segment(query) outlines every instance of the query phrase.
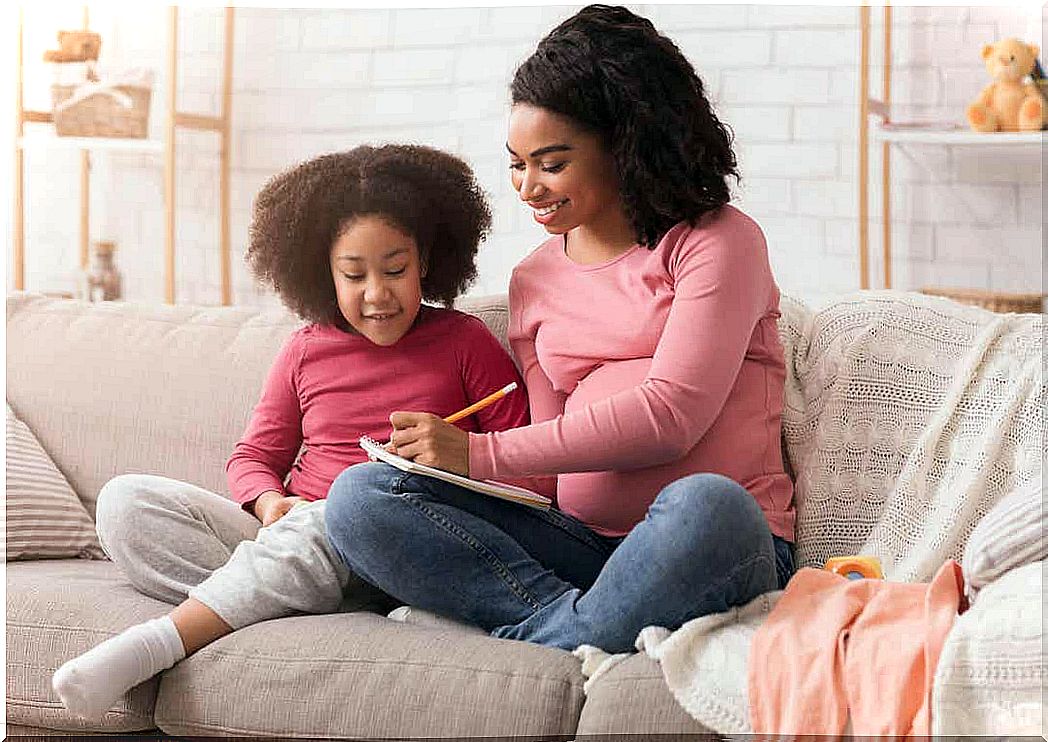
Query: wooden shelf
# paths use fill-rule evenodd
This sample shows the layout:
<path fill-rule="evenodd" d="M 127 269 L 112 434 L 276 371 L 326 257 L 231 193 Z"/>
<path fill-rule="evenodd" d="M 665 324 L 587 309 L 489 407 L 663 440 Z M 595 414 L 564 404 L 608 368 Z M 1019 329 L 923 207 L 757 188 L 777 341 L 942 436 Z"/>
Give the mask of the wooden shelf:
<path fill-rule="evenodd" d="M 80 152 L 80 267 L 86 269 L 89 261 L 90 207 L 90 174 L 92 153 L 115 152 L 163 156 L 164 188 L 164 217 L 163 270 L 165 299 L 168 304 L 175 301 L 176 134 L 178 129 L 209 131 L 219 135 L 219 240 L 222 304 L 227 305 L 232 302 L 230 193 L 233 39 L 234 8 L 224 8 L 224 31 L 221 88 L 221 112 L 216 115 L 191 114 L 177 110 L 179 55 L 179 37 L 178 6 L 168 6 L 167 11 L 167 103 L 162 138 L 144 139 L 101 137 L 58 137 L 53 126 L 54 118 L 52 112 L 26 109 L 24 105 L 25 26 L 23 9 L 18 9 L 17 62 L 17 78 L 15 90 L 14 183 L 14 220 L 13 227 L 14 289 L 25 289 L 25 152 L 35 150 L 64 150 Z M 86 5 L 83 10 L 82 29 L 89 29 L 89 15 Z M 36 128 L 36 124 L 48 124 L 47 128 Z"/>
<path fill-rule="evenodd" d="M 899 129 L 876 126 L 872 128 L 872 139 L 884 142 L 918 144 L 970 146 L 1039 146 L 1045 143 L 1045 132 L 981 133 L 968 130 Z"/>
<path fill-rule="evenodd" d="M 1042 152 L 1031 153 L 1028 148 L 1044 146 L 1045 132 L 986 133 L 974 132 L 958 121 L 959 128 L 948 129 L 919 126 L 909 127 L 891 124 L 892 52 L 892 8 L 890 2 L 883 6 L 883 23 L 879 26 L 883 36 L 882 69 L 882 92 L 878 98 L 872 98 L 870 89 L 871 7 L 859 6 L 859 82 L 858 163 L 857 176 L 859 189 L 858 210 L 859 282 L 861 290 L 870 288 L 869 189 L 871 140 L 879 144 L 881 168 L 881 228 L 883 288 L 892 288 L 891 151 L 897 148 L 907 153 L 907 146 L 933 145 L 971 148 L 964 155 L 972 156 L 972 149 L 983 148 L 995 153 L 1041 159 Z M 991 292 L 981 300 L 1012 300 L 1016 297 Z M 945 120 L 941 124 L 947 126 L 952 122 Z M 955 293 L 955 289 L 941 289 Z M 871 121 L 875 116 L 879 121 Z"/>
<path fill-rule="evenodd" d="M 53 131 L 40 131 L 26 134 L 16 140 L 17 147 L 25 151 L 40 149 L 107 151 L 159 154 L 164 151 L 164 142 L 160 140 L 147 139 L 95 137 L 62 137 L 55 135 Z"/>

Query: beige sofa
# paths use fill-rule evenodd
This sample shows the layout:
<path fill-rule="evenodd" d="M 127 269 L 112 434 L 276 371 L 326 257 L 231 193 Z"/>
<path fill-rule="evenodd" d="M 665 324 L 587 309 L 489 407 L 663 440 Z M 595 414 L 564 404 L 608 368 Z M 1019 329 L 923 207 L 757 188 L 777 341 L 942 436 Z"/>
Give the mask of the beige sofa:
<path fill-rule="evenodd" d="M 135 592 L 109 561 L 66 559 L 7 563 L 7 719 L 9 735 L 59 729 L 82 734 L 159 729 L 173 735 L 354 738 L 473 737 L 559 739 L 610 734 L 683 734 L 709 731 L 686 713 L 669 692 L 658 664 L 641 653 L 617 665 L 584 691 L 579 662 L 568 652 L 457 631 L 401 624 L 371 613 L 292 617 L 255 625 L 218 641 L 161 676 L 134 689 L 98 726 L 87 726 L 67 714 L 50 687 L 50 675 L 64 661 L 130 625 L 166 612 L 169 606 Z M 7 298 L 7 401 L 40 441 L 92 514 L 100 486 L 123 471 L 159 473 L 225 493 L 224 461 L 243 430 L 272 357 L 298 322 L 282 311 L 109 303 L 89 304 L 18 293 Z M 877 463 L 877 476 L 865 477 L 870 462 L 849 460 L 845 446 L 827 443 L 835 428 L 821 414 L 838 417 L 850 394 L 878 395 L 886 391 L 841 385 L 849 361 L 868 341 L 907 336 L 894 317 L 918 307 L 922 324 L 935 317 L 955 347 L 970 345 L 994 315 L 945 302 L 888 294 L 852 298 L 816 314 L 784 297 L 780 331 L 786 346 L 788 373 L 784 445 L 798 478 L 799 494 L 819 493 L 800 506 L 798 555 L 804 564 L 818 564 L 827 550 L 850 548 L 880 549 L 876 530 L 892 515 L 891 479 L 882 478 L 879 467 L 905 473 L 906 456 Z M 468 301 L 463 308 L 479 315 L 504 340 L 506 321 L 504 297 Z M 967 520 L 952 525 L 946 550 L 958 557 L 968 530 L 1000 493 L 985 492 Z M 841 504 L 879 495 L 880 514 L 857 516 Z M 939 357 L 934 378 L 945 388 L 953 372 Z M 917 444 L 907 430 L 894 445 L 904 452 Z M 900 579 L 925 579 L 918 566 Z M 907 551 L 898 564 L 918 564 Z M 911 361 L 895 358 L 899 370 Z M 835 482 L 845 495 L 829 491 Z"/>

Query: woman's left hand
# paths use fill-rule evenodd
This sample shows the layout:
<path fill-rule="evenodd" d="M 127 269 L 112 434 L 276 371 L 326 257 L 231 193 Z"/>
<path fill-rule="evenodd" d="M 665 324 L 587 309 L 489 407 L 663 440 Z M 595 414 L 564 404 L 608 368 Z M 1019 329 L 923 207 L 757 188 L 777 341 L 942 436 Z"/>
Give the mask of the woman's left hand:
<path fill-rule="evenodd" d="M 395 453 L 410 460 L 465 476 L 469 475 L 469 434 L 431 413 L 395 412 L 389 417 L 393 428 L 391 439 Z"/>

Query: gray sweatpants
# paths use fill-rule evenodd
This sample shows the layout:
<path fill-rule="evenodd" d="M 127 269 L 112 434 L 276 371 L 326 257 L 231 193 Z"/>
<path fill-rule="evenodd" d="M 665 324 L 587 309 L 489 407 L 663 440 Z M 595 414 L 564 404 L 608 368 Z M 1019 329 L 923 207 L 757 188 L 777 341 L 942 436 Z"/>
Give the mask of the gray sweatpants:
<path fill-rule="evenodd" d="M 158 476 L 128 474 L 113 478 L 100 490 L 96 511 L 96 530 L 104 550 L 140 592 L 175 605 L 190 596 L 209 607 L 235 630 L 260 621 L 301 613 L 325 613 L 367 610 L 388 611 L 396 602 L 349 571 L 331 549 L 324 531 L 324 500 L 299 505 L 267 528 L 233 501 L 194 485 Z"/>

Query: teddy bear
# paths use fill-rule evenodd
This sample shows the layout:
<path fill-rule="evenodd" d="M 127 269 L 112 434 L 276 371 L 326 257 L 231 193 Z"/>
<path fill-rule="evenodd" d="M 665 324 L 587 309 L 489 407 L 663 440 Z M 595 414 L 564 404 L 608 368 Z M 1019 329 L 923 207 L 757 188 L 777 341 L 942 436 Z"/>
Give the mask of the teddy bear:
<path fill-rule="evenodd" d="M 60 63 L 75 62 L 96 61 L 99 57 L 101 42 L 101 38 L 99 34 L 88 31 L 58 31 L 57 35 L 60 49 L 54 50 L 47 50 L 44 54 L 43 61 Z"/>
<path fill-rule="evenodd" d="M 979 132 L 995 132 L 1038 131 L 1048 119 L 1048 106 L 1034 83 L 1022 81 L 1034 70 L 1039 50 L 1038 46 L 1024 43 L 1016 38 L 1009 38 L 983 46 L 982 57 L 993 80 L 967 108 L 967 119 L 972 130 Z"/>

